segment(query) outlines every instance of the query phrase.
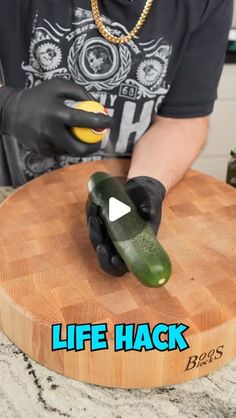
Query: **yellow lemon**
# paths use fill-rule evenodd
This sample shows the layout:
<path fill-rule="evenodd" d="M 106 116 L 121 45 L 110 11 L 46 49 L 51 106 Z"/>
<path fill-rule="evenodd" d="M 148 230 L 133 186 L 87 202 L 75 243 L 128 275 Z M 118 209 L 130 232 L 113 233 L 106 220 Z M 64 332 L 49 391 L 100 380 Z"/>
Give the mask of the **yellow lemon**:
<path fill-rule="evenodd" d="M 107 129 L 102 129 L 95 130 L 90 128 L 78 127 L 73 127 L 72 130 L 73 133 L 80 141 L 88 143 L 95 143 L 99 142 L 103 140 L 107 131 Z M 102 104 L 95 101 L 83 101 L 81 102 L 75 103 L 74 108 L 88 112 L 101 113 L 107 114 L 106 110 Z"/>

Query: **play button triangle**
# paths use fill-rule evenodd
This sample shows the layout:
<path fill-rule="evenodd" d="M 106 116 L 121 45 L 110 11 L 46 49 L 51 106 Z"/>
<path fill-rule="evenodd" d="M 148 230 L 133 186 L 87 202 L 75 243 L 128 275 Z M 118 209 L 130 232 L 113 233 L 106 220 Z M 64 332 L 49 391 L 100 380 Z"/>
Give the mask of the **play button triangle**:
<path fill-rule="evenodd" d="M 131 208 L 127 205 L 117 199 L 113 197 L 112 196 L 109 200 L 109 221 L 112 222 L 113 222 L 121 218 L 130 212 L 131 212 Z"/>

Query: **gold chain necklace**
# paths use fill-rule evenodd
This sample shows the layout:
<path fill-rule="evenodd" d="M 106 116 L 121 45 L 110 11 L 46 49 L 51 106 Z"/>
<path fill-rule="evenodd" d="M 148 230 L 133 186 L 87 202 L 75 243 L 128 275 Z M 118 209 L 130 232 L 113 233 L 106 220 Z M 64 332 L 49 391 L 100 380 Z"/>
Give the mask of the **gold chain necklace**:
<path fill-rule="evenodd" d="M 141 15 L 137 23 L 130 33 L 129 32 L 126 36 L 118 37 L 115 36 L 110 33 L 109 32 L 103 24 L 101 20 L 101 17 L 98 4 L 98 0 L 91 0 L 91 6 L 94 20 L 98 30 L 103 37 L 110 42 L 118 44 L 123 44 L 129 42 L 138 32 L 141 29 L 145 22 L 148 16 L 152 6 L 154 0 L 147 0 Z"/>

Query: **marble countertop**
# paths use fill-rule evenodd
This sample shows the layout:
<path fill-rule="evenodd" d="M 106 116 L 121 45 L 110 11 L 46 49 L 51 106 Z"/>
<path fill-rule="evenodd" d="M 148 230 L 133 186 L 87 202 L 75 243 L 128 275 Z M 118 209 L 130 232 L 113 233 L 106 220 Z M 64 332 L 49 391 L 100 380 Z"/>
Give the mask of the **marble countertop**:
<path fill-rule="evenodd" d="M 34 362 L 23 353 L 0 331 L 0 416 L 6 418 L 21 418 L 25 417 L 34 418 L 61 417 L 76 418 L 80 417 L 87 418 L 128 418 L 132 417 L 159 418 L 236 418 L 236 360 L 212 374 L 190 382 L 175 386 L 148 390 L 134 390 L 106 388 L 79 382 L 59 375 Z M 0 188 L 0 202 L 12 192 L 12 188 Z"/>

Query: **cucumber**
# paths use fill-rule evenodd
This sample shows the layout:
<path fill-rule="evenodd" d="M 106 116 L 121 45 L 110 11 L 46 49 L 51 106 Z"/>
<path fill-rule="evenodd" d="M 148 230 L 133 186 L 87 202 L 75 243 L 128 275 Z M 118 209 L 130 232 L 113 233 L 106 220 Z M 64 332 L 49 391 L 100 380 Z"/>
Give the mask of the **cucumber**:
<path fill-rule="evenodd" d="M 117 251 L 125 262 L 130 272 L 145 285 L 151 287 L 159 287 L 165 285 L 169 279 L 171 274 L 171 262 L 166 252 L 156 238 L 149 224 L 140 217 L 134 204 L 131 200 L 121 184 L 117 179 L 104 172 L 96 172 L 90 178 L 88 184 L 89 197 L 92 202 L 99 206 L 99 214 L 114 245 Z M 114 222 L 109 222 L 109 200 L 112 196 L 131 207 L 131 212 Z M 121 235 L 123 237 L 127 236 L 128 240 L 120 239 Z"/>

